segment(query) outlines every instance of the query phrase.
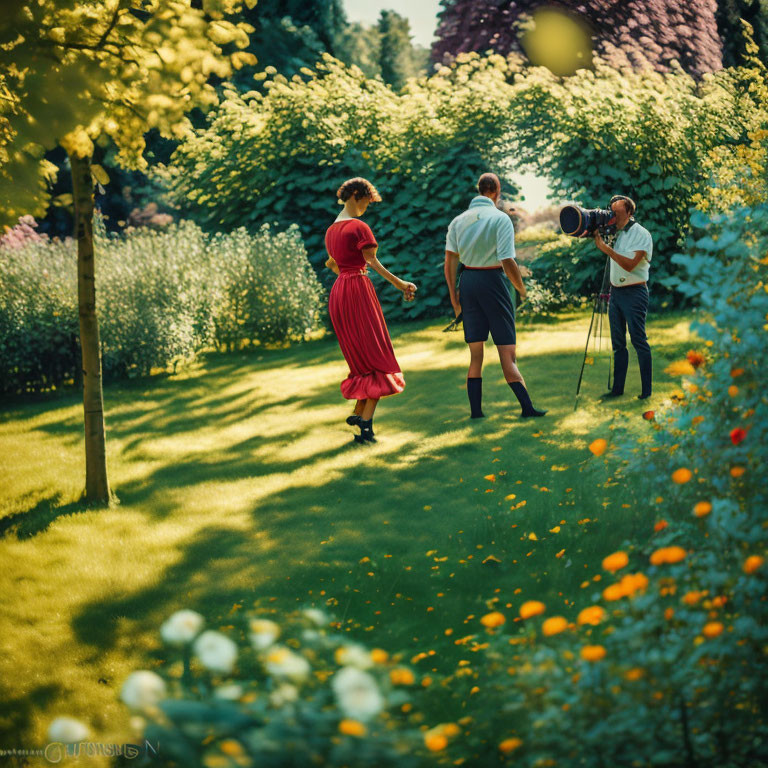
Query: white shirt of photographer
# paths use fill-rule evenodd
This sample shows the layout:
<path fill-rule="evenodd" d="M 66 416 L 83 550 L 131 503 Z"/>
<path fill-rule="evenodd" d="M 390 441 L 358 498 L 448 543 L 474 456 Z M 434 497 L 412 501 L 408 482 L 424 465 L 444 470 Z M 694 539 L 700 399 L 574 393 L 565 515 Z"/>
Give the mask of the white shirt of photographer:
<path fill-rule="evenodd" d="M 652 237 L 648 230 L 638 223 L 634 223 L 631 227 L 620 230 L 616 237 L 612 247 L 617 253 L 630 259 L 634 259 L 636 251 L 645 251 L 646 255 L 631 272 L 624 269 L 612 259 L 610 263 L 610 281 L 613 286 L 620 287 L 649 281 L 648 280 L 653 249 Z"/>

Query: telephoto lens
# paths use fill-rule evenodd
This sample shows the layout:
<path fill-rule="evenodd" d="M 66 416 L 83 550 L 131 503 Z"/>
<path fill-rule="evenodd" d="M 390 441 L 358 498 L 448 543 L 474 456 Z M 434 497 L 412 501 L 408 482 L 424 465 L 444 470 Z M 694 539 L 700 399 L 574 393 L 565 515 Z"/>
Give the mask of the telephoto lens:
<path fill-rule="evenodd" d="M 611 210 L 601 209 L 585 209 L 575 205 L 567 205 L 560 211 L 560 226 L 565 234 L 576 237 L 592 236 L 597 229 L 604 229 L 615 224 L 615 215 Z"/>

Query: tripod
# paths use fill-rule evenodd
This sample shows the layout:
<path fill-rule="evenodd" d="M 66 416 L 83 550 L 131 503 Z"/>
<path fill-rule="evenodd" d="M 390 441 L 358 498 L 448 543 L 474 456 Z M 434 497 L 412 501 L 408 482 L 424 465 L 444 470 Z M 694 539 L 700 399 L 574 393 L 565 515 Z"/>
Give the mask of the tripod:
<path fill-rule="evenodd" d="M 574 405 L 574 411 L 578 405 L 578 399 L 586 365 L 588 364 L 590 337 L 594 336 L 596 351 L 600 353 L 608 311 L 608 304 L 610 296 L 609 289 L 609 274 L 610 258 L 607 257 L 600 287 L 594 296 L 593 309 L 586 341 L 584 355 L 576 390 L 576 401 Z M 609 358 L 608 381 L 608 390 L 612 385 L 612 354 Z M 589 364 L 593 364 L 591 360 Z"/>

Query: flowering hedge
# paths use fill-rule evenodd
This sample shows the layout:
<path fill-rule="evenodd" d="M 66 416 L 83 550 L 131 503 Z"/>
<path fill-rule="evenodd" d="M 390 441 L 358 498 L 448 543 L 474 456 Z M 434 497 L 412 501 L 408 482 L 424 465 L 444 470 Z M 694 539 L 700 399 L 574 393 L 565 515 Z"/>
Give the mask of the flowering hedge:
<path fill-rule="evenodd" d="M 205 347 L 234 348 L 244 343 L 279 343 L 302 338 L 318 327 L 323 292 L 311 267 L 297 229 L 275 233 L 268 225 L 249 235 L 243 228 L 228 234 L 207 234 L 191 221 L 183 221 L 158 231 L 143 228 L 108 236 L 99 217 L 95 229 L 97 296 L 105 379 L 148 374 L 153 368 L 169 366 L 192 356 Z M 0 248 L 0 393 L 43 390 L 76 380 L 80 365 L 75 243 L 31 236 L 27 222 L 18 233 L 10 233 Z"/>

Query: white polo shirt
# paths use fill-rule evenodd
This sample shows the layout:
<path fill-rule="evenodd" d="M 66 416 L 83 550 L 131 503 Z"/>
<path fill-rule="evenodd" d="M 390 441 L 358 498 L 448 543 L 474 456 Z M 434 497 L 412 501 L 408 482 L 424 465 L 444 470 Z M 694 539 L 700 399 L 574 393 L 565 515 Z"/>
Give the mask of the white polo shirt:
<path fill-rule="evenodd" d="M 468 209 L 454 218 L 449 225 L 446 240 L 446 250 L 459 254 L 459 260 L 463 265 L 471 267 L 482 267 L 499 266 L 501 261 L 506 258 L 515 258 L 514 227 L 509 215 L 497 208 L 494 202 L 487 196 L 479 195 L 472 199 Z"/>
<path fill-rule="evenodd" d="M 610 263 L 610 281 L 612 285 L 620 287 L 644 282 L 648 280 L 653 248 L 652 236 L 646 228 L 635 222 L 632 226 L 623 228 L 618 234 L 612 247 L 614 251 L 627 258 L 634 259 L 636 251 L 645 251 L 646 255 L 631 272 L 624 269 L 612 259 Z"/>

